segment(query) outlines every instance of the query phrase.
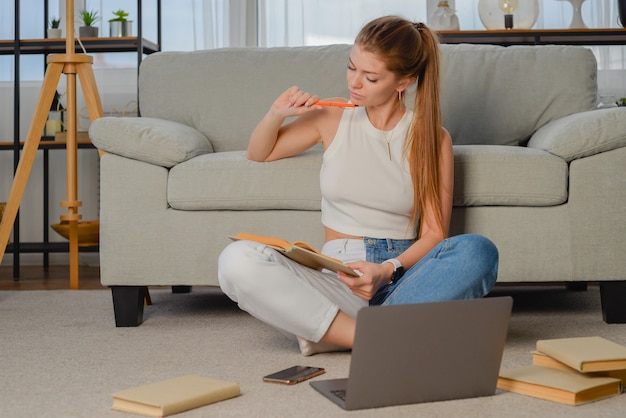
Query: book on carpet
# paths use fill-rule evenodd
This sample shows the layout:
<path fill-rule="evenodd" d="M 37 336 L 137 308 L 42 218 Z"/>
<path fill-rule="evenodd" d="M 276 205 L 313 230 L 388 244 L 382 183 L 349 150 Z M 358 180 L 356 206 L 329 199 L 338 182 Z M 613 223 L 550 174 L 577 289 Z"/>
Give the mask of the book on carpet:
<path fill-rule="evenodd" d="M 564 370 L 576 370 L 569 366 L 545 354 L 538 351 L 532 351 L 532 357 L 533 365 L 547 367 Z M 622 380 L 622 391 L 626 391 L 626 369 L 621 370 L 612 370 L 596 372 L 588 372 L 589 375 L 598 376 L 610 377 Z"/>
<path fill-rule="evenodd" d="M 359 276 L 356 272 L 339 260 L 323 254 L 313 246 L 303 241 L 296 241 L 292 243 L 286 240 L 280 238 L 258 235 L 242 232 L 228 238 L 234 240 L 247 240 L 261 243 L 273 248 L 283 255 L 305 266 L 318 270 L 325 268 L 334 272 L 341 271 L 353 276 Z"/>
<path fill-rule="evenodd" d="M 536 349 L 540 352 L 549 356 L 581 372 L 591 372 L 626 369 L 626 347 L 601 337 L 595 336 L 591 337 L 585 337 L 565 338 L 545 340 L 539 340 L 536 344 Z"/>
<path fill-rule="evenodd" d="M 621 394 L 621 380 L 609 377 L 593 376 L 577 372 L 573 370 L 565 370 L 532 365 L 501 371 L 497 383 L 498 388 L 504 390 L 543 399 L 571 405 L 579 405 Z"/>
<path fill-rule="evenodd" d="M 240 386 L 236 383 L 192 375 L 186 375 L 113 393 L 113 404 L 112 409 L 125 412 L 155 417 L 163 417 L 231 398 L 240 395 Z"/>

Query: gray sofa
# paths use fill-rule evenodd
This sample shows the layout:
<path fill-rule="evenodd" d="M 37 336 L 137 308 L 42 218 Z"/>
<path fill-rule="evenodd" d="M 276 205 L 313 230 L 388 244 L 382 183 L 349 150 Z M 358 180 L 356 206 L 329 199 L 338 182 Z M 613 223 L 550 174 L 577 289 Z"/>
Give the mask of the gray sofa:
<path fill-rule="evenodd" d="M 318 173 L 321 162 L 321 149 L 313 149 L 300 156 L 271 163 L 246 161 L 244 152 L 251 131 L 280 92 L 294 84 L 325 97 L 347 96 L 345 70 L 351 45 L 334 45 L 321 47 L 225 49 L 191 52 L 166 52 L 150 55 L 141 63 L 139 79 L 140 118 L 104 117 L 93 122 L 89 131 L 92 142 L 101 151 L 100 244 L 101 283 L 112 288 L 117 326 L 135 326 L 142 322 L 143 301 L 148 285 L 165 285 L 184 291 L 195 285 L 217 285 L 217 262 L 219 253 L 229 242 L 228 236 L 241 231 L 306 241 L 320 247 L 322 243 Z M 500 250 L 499 282 L 526 282 L 601 283 L 604 319 L 608 322 L 626 322 L 626 172 L 626 108 L 596 110 L 596 62 L 593 53 L 583 47 L 442 45 L 442 107 L 445 127 L 451 132 L 455 146 L 455 189 L 451 234 L 480 233 L 492 239 Z"/>

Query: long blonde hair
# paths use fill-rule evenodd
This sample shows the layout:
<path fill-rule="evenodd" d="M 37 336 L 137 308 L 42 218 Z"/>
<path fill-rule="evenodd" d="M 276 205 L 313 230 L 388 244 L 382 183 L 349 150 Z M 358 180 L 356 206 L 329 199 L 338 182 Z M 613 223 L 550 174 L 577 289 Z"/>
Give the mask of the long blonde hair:
<path fill-rule="evenodd" d="M 411 220 L 416 227 L 421 224 L 429 207 L 434 209 L 438 225 L 447 234 L 443 225 L 440 186 L 441 181 L 439 167 L 442 130 L 442 119 L 440 107 L 440 62 L 439 39 L 435 32 L 422 23 L 415 23 L 397 16 L 386 16 L 374 20 L 365 25 L 354 42 L 365 50 L 375 54 L 385 62 L 389 70 L 401 78 L 415 77 L 417 82 L 413 117 L 405 144 L 414 190 L 414 202 Z"/>

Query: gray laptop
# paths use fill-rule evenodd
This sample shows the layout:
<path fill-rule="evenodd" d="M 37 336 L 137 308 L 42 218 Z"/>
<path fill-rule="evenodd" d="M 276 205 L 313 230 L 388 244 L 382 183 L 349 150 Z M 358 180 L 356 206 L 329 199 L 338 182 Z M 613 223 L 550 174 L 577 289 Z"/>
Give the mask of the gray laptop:
<path fill-rule="evenodd" d="M 479 299 L 418 304 L 367 307 L 360 310 L 357 317 L 357 325 L 348 378 L 312 381 L 309 385 L 344 409 L 349 410 L 494 395 L 512 308 L 512 297 L 491 297 Z"/>

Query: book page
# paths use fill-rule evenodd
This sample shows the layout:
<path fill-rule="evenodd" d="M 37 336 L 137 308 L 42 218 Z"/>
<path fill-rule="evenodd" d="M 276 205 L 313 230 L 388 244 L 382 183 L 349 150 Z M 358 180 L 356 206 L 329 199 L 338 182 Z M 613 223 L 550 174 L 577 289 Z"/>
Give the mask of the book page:
<path fill-rule="evenodd" d="M 327 269 L 334 272 L 341 271 L 352 276 L 358 276 L 359 274 L 346 265 L 340 260 L 325 255 L 308 243 L 301 241 L 296 241 L 292 244 L 283 239 L 241 232 L 233 236 L 228 237 L 233 240 L 247 240 L 261 243 L 269 246 L 275 249 L 285 256 L 305 266 L 318 270 Z"/>

